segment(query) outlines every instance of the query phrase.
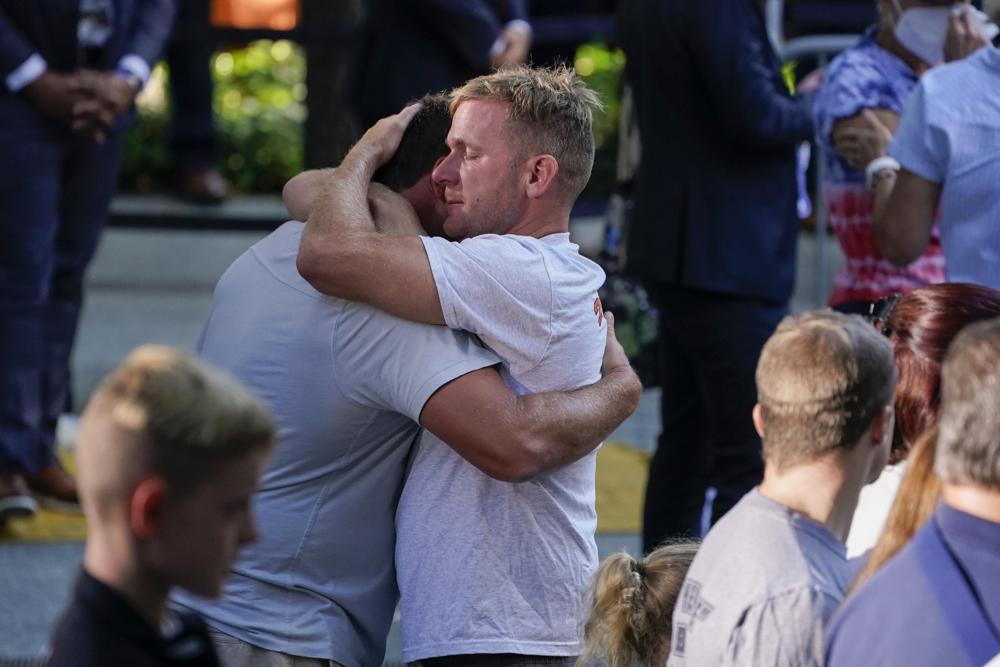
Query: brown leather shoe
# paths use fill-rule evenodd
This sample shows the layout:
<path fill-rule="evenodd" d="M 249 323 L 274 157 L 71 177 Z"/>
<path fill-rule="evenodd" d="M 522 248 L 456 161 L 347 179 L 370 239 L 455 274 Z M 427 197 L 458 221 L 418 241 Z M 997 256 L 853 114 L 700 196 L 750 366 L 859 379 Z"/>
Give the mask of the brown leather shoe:
<path fill-rule="evenodd" d="M 14 471 L 0 471 L 0 529 L 9 518 L 20 517 L 31 517 L 39 508 L 36 502 L 31 496 L 22 476 Z"/>
<path fill-rule="evenodd" d="M 26 475 L 25 479 L 28 487 L 37 499 L 42 507 L 64 512 L 77 514 L 81 513 L 76 481 L 58 461 L 54 461 L 34 475 Z"/>
<path fill-rule="evenodd" d="M 185 198 L 200 204 L 219 204 L 227 197 L 228 183 L 218 170 L 210 167 L 204 168 L 189 167 L 181 170 L 179 174 L 179 193 Z"/>

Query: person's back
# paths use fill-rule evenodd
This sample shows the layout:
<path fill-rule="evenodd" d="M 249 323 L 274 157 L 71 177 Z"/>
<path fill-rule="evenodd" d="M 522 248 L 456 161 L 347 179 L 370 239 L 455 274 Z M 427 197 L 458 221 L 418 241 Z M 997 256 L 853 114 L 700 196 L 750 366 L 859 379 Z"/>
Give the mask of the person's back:
<path fill-rule="evenodd" d="M 494 357 L 458 333 L 399 320 L 370 307 L 320 295 L 299 276 L 294 266 L 303 224 L 290 221 L 241 256 L 219 281 L 211 314 L 199 346 L 202 355 L 253 388 L 274 411 L 279 425 L 279 447 L 256 496 L 263 539 L 246 553 L 234 569 L 223 597 L 214 604 L 180 595 L 176 600 L 201 612 L 212 627 L 257 646 L 284 653 L 333 659 L 348 666 L 381 657 L 397 594 L 393 561 L 393 520 L 410 445 L 420 431 L 417 423 L 423 403 L 441 384 L 429 380 L 437 374 L 453 377 L 494 363 Z"/>
<path fill-rule="evenodd" d="M 752 0 L 739 0 L 726 10 L 737 14 L 723 17 L 715 5 L 697 0 L 630 0 L 621 8 L 623 45 L 629 58 L 627 73 L 633 87 L 643 158 L 637 174 L 628 249 L 629 268 L 646 280 L 783 302 L 791 295 L 796 231 L 795 142 L 809 139 L 812 126 L 805 101 L 791 97 L 780 73 L 780 61 L 767 40 L 762 6 Z M 739 223 L 750 218 L 759 224 L 748 226 Z"/>
<path fill-rule="evenodd" d="M 757 665 L 799 667 L 822 664 L 824 627 L 844 593 L 850 578 L 844 543 L 861 488 L 879 476 L 888 456 L 893 424 L 891 401 L 895 380 L 889 343 L 863 319 L 825 310 L 785 319 L 765 345 L 757 370 L 758 403 L 753 410 L 753 421 L 763 440 L 765 471 L 763 483 L 740 500 L 709 532 L 689 569 L 673 618 L 670 667 L 710 665 Z"/>
<path fill-rule="evenodd" d="M 690 569 L 675 611 L 670 665 L 738 664 L 743 665 L 815 665 L 814 656 L 821 655 L 824 637 L 822 623 L 833 614 L 850 581 L 844 546 L 828 529 L 753 490 L 725 515 L 706 536 Z M 695 626 L 697 639 L 689 640 L 689 630 Z"/>

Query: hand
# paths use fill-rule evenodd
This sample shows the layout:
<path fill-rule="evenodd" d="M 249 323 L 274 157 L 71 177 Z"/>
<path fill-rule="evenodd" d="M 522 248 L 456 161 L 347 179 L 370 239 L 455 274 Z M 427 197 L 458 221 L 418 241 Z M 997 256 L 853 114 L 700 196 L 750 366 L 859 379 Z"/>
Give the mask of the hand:
<path fill-rule="evenodd" d="M 74 75 L 74 84 L 77 91 L 83 96 L 73 107 L 72 129 L 82 134 L 90 136 L 99 143 L 103 142 L 107 132 L 115 122 L 120 117 L 131 108 L 137 91 L 126 78 L 116 72 L 88 70 L 79 70 Z"/>
<path fill-rule="evenodd" d="M 24 88 L 25 94 L 41 113 L 62 126 L 69 126 L 72 119 L 72 111 L 75 104 L 83 98 L 74 85 L 73 75 L 60 74 L 51 70 L 45 70 L 42 74 Z"/>
<path fill-rule="evenodd" d="M 869 109 L 864 109 L 860 116 L 864 126 L 856 126 L 835 131 L 832 137 L 833 144 L 836 151 L 854 170 L 863 171 L 871 161 L 879 157 L 886 155 L 887 147 L 892 138 L 892 131 Z"/>
<path fill-rule="evenodd" d="M 801 94 L 815 91 L 819 89 L 822 83 L 825 70 L 826 69 L 821 67 L 812 71 L 800 81 L 797 87 L 797 92 Z"/>
<path fill-rule="evenodd" d="M 949 25 L 944 44 L 944 56 L 946 63 L 962 59 L 988 44 L 988 40 L 982 35 L 968 7 L 952 12 L 949 18 Z"/>
<path fill-rule="evenodd" d="M 606 376 L 615 371 L 625 368 L 631 370 L 631 366 L 628 358 L 623 348 L 617 339 L 615 334 L 614 317 L 610 311 L 604 311 L 604 317 L 607 323 L 607 336 L 605 349 L 602 366 L 602 375 Z"/>
<path fill-rule="evenodd" d="M 419 102 L 406 107 L 399 113 L 380 119 L 366 132 L 352 149 L 350 153 L 361 154 L 370 162 L 373 169 L 380 167 L 390 160 L 395 153 L 408 126 L 421 107 Z"/>
<path fill-rule="evenodd" d="M 412 205 L 404 198 L 380 183 L 373 183 L 369 186 L 368 195 L 368 200 L 377 231 L 388 236 L 417 236 L 425 234 L 424 230 Z"/>
<path fill-rule="evenodd" d="M 505 25 L 501 32 L 498 41 L 502 47 L 499 52 L 491 58 L 491 67 L 495 69 L 505 66 L 521 64 L 527 60 L 531 43 L 531 34 L 522 22 L 513 21 Z"/>

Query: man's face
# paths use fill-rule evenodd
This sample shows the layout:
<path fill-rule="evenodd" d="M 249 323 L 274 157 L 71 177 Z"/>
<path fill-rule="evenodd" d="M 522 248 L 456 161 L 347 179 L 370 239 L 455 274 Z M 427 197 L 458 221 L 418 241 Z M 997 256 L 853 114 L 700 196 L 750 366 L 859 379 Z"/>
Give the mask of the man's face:
<path fill-rule="evenodd" d="M 447 209 L 443 230 L 449 237 L 460 239 L 487 233 L 504 234 L 520 220 L 527 202 L 523 186 L 521 168 L 524 162 L 504 131 L 507 123 L 505 106 L 498 102 L 471 100 L 462 103 L 455 112 L 447 140 L 449 153 L 433 170 L 432 177 L 435 184 L 443 188 Z"/>
<path fill-rule="evenodd" d="M 251 500 L 266 462 L 266 455 L 258 452 L 224 464 L 222 470 L 214 477 L 205 481 L 195 490 L 179 497 L 168 497 L 164 504 L 159 533 L 160 566 L 169 582 L 199 596 L 210 597 L 218 596 L 241 547 L 256 541 L 258 535 L 251 509 Z"/>

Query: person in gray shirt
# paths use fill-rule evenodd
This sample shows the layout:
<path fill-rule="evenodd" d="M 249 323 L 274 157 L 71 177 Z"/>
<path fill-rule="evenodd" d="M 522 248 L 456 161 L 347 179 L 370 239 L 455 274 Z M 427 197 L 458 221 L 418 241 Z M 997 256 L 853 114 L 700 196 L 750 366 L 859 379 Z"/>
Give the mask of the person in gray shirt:
<path fill-rule="evenodd" d="M 888 457 L 894 422 L 892 403 L 895 380 L 890 344 L 861 317 L 826 310 L 786 318 L 764 346 L 756 372 L 758 402 L 753 411 L 753 423 L 763 439 L 764 481 L 747 495 L 709 531 L 686 576 L 673 617 L 670 667 L 713 665 L 746 665 L 802 667 L 823 665 L 824 626 L 844 594 L 850 577 L 844 544 L 861 488 L 879 477 Z"/>
<path fill-rule="evenodd" d="M 304 225 L 291 220 L 239 257 L 220 279 L 199 348 L 202 356 L 240 379 L 266 402 L 275 414 L 279 431 L 278 449 L 255 497 L 261 540 L 244 551 L 217 602 L 177 594 L 174 602 L 200 612 L 213 630 L 222 660 L 242 665 L 262 665 L 293 656 L 295 665 L 335 663 L 349 667 L 380 665 L 397 595 L 394 561 L 394 517 L 410 449 L 422 425 L 487 474 L 503 479 L 525 479 L 584 456 L 636 407 L 640 385 L 612 336 L 601 381 L 574 392 L 516 396 L 504 383 L 495 367 L 499 359 L 470 336 L 443 328 L 404 321 L 368 306 L 319 294 L 299 275 L 295 262 Z M 404 194 L 426 191 L 419 183 L 397 185 Z"/>

